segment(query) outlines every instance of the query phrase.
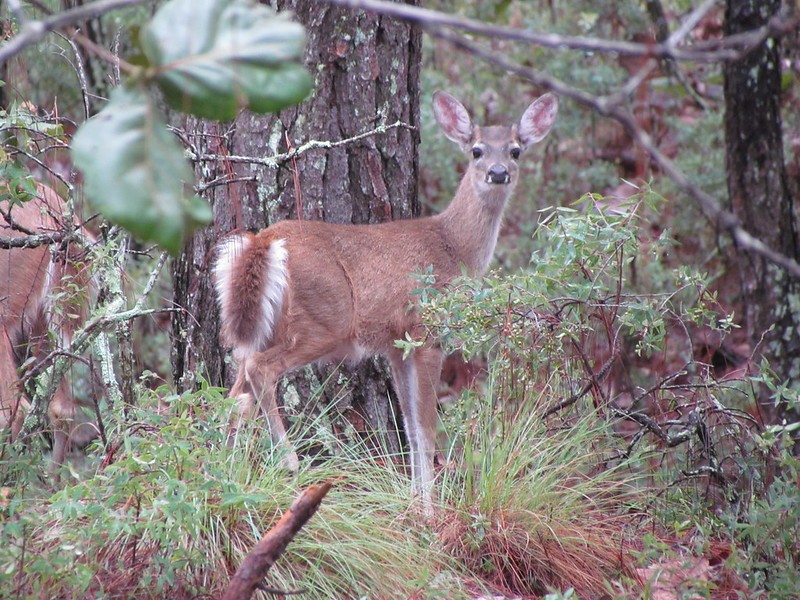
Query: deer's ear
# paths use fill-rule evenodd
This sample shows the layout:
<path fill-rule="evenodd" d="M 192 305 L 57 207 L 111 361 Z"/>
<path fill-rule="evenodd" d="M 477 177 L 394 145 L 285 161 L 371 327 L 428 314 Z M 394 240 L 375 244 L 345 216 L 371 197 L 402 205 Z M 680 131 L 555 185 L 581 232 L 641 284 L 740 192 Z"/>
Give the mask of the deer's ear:
<path fill-rule="evenodd" d="M 558 99 L 552 94 L 548 93 L 543 95 L 536 100 L 526 109 L 521 118 L 518 127 L 520 140 L 524 147 L 527 147 L 542 140 L 547 135 L 555 121 L 558 110 Z"/>
<path fill-rule="evenodd" d="M 469 145 L 472 139 L 473 127 L 469 113 L 459 101 L 448 93 L 441 91 L 436 91 L 433 96 L 433 104 L 434 114 L 437 121 L 446 137 L 465 148 Z"/>

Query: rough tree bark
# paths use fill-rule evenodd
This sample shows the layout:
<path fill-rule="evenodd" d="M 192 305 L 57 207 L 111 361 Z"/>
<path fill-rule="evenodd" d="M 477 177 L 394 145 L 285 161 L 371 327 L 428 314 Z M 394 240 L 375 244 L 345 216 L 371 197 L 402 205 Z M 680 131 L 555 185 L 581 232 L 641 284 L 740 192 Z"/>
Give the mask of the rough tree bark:
<path fill-rule="evenodd" d="M 184 122 L 187 138 L 196 153 L 220 155 L 222 159 L 196 163 L 196 175 L 214 209 L 214 224 L 194 237 L 174 265 L 175 302 L 186 311 L 174 321 L 173 371 L 177 385 L 183 389 L 194 387 L 197 374 L 206 377 L 211 383 L 230 387 L 235 372 L 218 340 L 218 315 L 209 275 L 211 247 L 222 234 L 234 229 L 258 230 L 285 218 L 299 218 L 342 223 L 373 223 L 418 215 L 417 186 L 419 105 L 419 73 L 421 58 L 421 32 L 406 23 L 357 11 L 345 10 L 312 0 L 278 0 L 278 9 L 292 11 L 308 31 L 306 63 L 315 80 L 313 95 L 302 104 L 277 115 L 259 116 L 244 112 L 232 124 L 222 125 L 194 120 Z M 313 392 L 321 390 L 323 402 L 336 398 L 340 412 L 352 407 L 347 419 L 359 430 L 366 423 L 372 431 L 394 430 L 395 422 L 387 401 L 389 390 L 385 369 L 375 360 L 353 370 L 347 368 L 319 370 L 306 369 L 300 376 L 282 384 L 279 394 L 289 412 L 301 411 Z M 399 120 L 418 129 L 398 128 L 334 150 L 313 150 L 275 168 L 226 160 L 225 156 L 269 157 L 287 151 L 287 138 L 293 147 L 309 140 L 341 140 Z"/>
<path fill-rule="evenodd" d="M 725 64 L 724 73 L 724 88 L 726 103 L 725 124 L 728 188 L 732 208 L 748 231 L 772 249 L 800 261 L 800 241 L 798 237 L 798 207 L 788 181 L 784 160 L 780 106 L 781 90 L 780 41 L 771 39 L 739 61 Z M 736 256 L 740 274 L 745 327 L 749 338 L 757 348 L 758 356 L 763 357 L 775 372 L 780 383 L 788 381 L 797 394 L 800 388 L 800 281 L 787 276 L 786 272 L 752 253 L 741 252 Z M 781 8 L 781 0 L 727 0 L 725 19 L 725 36 L 761 27 Z M 775 421 L 784 418 L 795 421 L 800 415 L 785 404 L 776 409 L 769 405 L 772 401 L 766 393 L 760 400 L 767 420 Z"/>

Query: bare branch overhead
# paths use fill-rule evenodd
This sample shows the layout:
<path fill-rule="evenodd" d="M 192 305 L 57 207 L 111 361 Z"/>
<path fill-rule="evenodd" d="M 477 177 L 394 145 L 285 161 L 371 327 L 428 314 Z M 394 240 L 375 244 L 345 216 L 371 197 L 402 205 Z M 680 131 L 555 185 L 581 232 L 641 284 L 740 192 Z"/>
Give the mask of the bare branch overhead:
<path fill-rule="evenodd" d="M 747 232 L 734 214 L 723 208 L 717 200 L 698 186 L 669 159 L 638 124 L 628 105 L 628 100 L 638 86 L 643 83 L 659 58 L 667 58 L 680 61 L 715 62 L 738 59 L 770 37 L 783 35 L 800 27 L 800 19 L 780 13 L 772 18 L 767 26 L 752 31 L 711 42 L 694 44 L 690 49 L 677 47 L 700 19 L 713 5 L 713 0 L 705 2 L 688 16 L 682 25 L 661 44 L 640 44 L 629 42 L 539 33 L 488 24 L 470 19 L 383 0 L 326 0 L 330 3 L 371 11 L 417 22 L 432 36 L 446 41 L 484 60 L 518 76 L 540 87 L 545 88 L 619 122 L 637 144 L 645 150 L 664 173 L 674 181 L 683 192 L 693 199 L 705 217 L 721 230 L 729 234 L 738 247 L 761 256 L 800 278 L 800 263 L 773 250 Z M 458 33 L 454 29 L 495 38 L 512 40 L 550 47 L 648 57 L 652 59 L 625 85 L 612 94 L 600 96 L 574 87 L 546 73 L 520 64 L 509 58 L 507 54 L 491 50 L 467 37 Z"/>
<path fill-rule="evenodd" d="M 0 47 L 0 65 L 23 50 L 28 46 L 39 41 L 48 33 L 69 25 L 96 18 L 116 9 L 141 4 L 144 0 L 98 0 L 98 1 L 76 7 L 47 17 L 41 20 L 28 20 L 23 23 L 21 32 L 14 36 L 10 40 Z"/>
<path fill-rule="evenodd" d="M 766 26 L 745 33 L 729 36 L 722 39 L 695 43 L 687 47 L 677 47 L 671 38 L 662 43 L 653 44 L 536 32 L 491 24 L 476 20 L 401 3 L 384 0 L 324 0 L 331 4 L 369 11 L 414 22 L 427 29 L 434 27 L 448 27 L 488 37 L 523 42 L 543 47 L 586 51 L 655 58 L 669 58 L 678 61 L 701 62 L 715 62 L 736 60 L 768 38 L 784 35 L 800 27 L 800 18 L 781 13 L 772 18 Z"/>

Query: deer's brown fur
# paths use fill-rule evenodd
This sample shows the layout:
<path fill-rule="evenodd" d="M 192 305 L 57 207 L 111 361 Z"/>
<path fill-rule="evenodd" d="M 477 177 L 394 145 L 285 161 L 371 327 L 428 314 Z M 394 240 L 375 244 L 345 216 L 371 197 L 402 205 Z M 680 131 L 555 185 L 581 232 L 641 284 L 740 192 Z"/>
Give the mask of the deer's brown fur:
<path fill-rule="evenodd" d="M 29 404 L 21 384 L 20 371 L 23 364 L 37 363 L 55 349 L 68 347 L 73 333 L 85 318 L 91 278 L 82 258 L 82 251 L 73 244 L 56 243 L 30 248 L 0 248 L 0 435 L 9 431 L 12 441 L 19 435 Z M 65 230 L 61 221 L 64 211 L 63 200 L 50 188 L 38 183 L 34 198 L 18 204 L 0 199 L 0 236 L 16 238 L 30 234 L 52 234 Z M 62 464 L 71 443 L 84 444 L 97 436 L 96 427 L 87 421 L 70 389 L 65 378 L 58 385 L 48 407 L 48 414 L 53 433 L 53 465 Z M 6 187 L 0 181 L 0 191 Z"/>
<path fill-rule="evenodd" d="M 473 124 L 467 110 L 452 96 L 438 91 L 434 96 L 434 113 L 445 135 L 459 145 L 471 161 L 454 198 L 441 215 L 374 225 L 341 225 L 318 222 L 282 221 L 256 234 L 233 234 L 223 239 L 218 247 L 214 276 L 222 317 L 221 339 L 233 349 L 240 368 L 230 395 L 238 399 L 241 416 L 252 415 L 258 404 L 267 416 L 274 440 L 284 442 L 286 433 L 275 400 L 276 382 L 285 373 L 313 362 L 356 361 L 375 354 L 384 355 L 390 363 L 410 446 L 413 484 L 430 508 L 433 473 L 434 438 L 437 413 L 436 387 L 440 376 L 443 352 L 429 339 L 405 358 L 394 342 L 409 335 L 420 340 L 426 338 L 410 292 L 420 285 L 413 275 L 431 268 L 438 288 L 446 285 L 465 270 L 476 277 L 485 272 L 493 256 L 504 209 L 517 181 L 519 153 L 546 136 L 556 118 L 557 102 L 553 95 L 544 95 L 529 106 L 518 123 L 509 127 L 480 127 Z M 285 464 L 295 469 L 298 457 L 289 449 Z"/>

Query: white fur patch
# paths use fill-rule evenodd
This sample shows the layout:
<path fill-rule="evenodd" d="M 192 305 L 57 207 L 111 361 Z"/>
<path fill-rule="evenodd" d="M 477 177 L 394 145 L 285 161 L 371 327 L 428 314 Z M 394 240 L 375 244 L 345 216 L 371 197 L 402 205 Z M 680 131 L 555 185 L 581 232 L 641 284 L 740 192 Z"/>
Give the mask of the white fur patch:
<path fill-rule="evenodd" d="M 411 467 L 412 485 L 417 491 L 421 491 L 423 472 L 422 463 L 424 459 L 420 452 L 421 446 L 421 440 L 424 435 L 419 417 L 419 381 L 416 366 L 412 357 L 408 357 L 406 361 L 405 370 L 403 374 L 407 396 L 405 409 L 408 413 L 405 418 L 406 433 L 408 437 L 411 454 Z"/>
<path fill-rule="evenodd" d="M 217 255 L 213 270 L 213 276 L 219 305 L 223 322 L 227 320 L 231 309 L 231 300 L 234 292 L 232 282 L 234 264 L 251 243 L 251 239 L 243 235 L 231 235 L 224 239 L 217 248 Z"/>
<path fill-rule="evenodd" d="M 267 272 L 267 284 L 262 296 L 261 305 L 260 325 L 259 330 L 260 334 L 258 342 L 259 349 L 263 349 L 273 336 L 274 329 L 281 312 L 286 288 L 288 283 L 287 266 L 288 252 L 285 247 L 285 239 L 274 240 L 270 245 Z"/>
<path fill-rule="evenodd" d="M 267 262 L 264 266 L 266 270 L 266 284 L 261 293 L 258 314 L 244 315 L 253 323 L 253 335 L 247 340 L 234 340 L 234 356 L 240 362 L 254 353 L 265 349 L 274 333 L 274 329 L 281 312 L 286 288 L 288 283 L 287 270 L 288 253 L 285 247 L 285 240 L 281 239 L 273 241 L 269 246 Z M 231 312 L 235 304 L 234 300 L 237 293 L 234 280 L 234 267 L 253 242 L 250 237 L 242 235 L 234 235 L 227 238 L 220 243 L 213 273 L 216 290 L 223 322 L 229 321 L 232 317 Z"/>

